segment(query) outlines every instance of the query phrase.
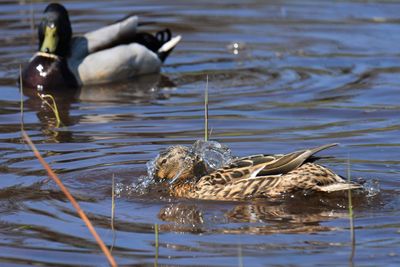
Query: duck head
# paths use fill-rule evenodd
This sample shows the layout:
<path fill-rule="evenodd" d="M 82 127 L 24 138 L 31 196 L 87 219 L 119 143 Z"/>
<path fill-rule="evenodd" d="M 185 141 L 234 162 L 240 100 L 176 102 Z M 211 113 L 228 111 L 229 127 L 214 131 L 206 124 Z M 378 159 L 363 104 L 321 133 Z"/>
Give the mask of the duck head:
<path fill-rule="evenodd" d="M 75 77 L 69 69 L 67 62 L 67 57 L 69 54 L 72 35 L 72 31 L 68 13 L 64 6 L 53 3 L 48 5 L 44 11 L 44 16 L 40 23 L 38 28 L 39 48 L 39 52 L 35 54 L 24 68 L 22 75 L 23 86 L 41 91 L 54 91 L 66 88 L 77 89 L 78 83 Z M 31 91 L 35 96 L 36 91 Z M 32 93 L 28 90 L 27 92 Z"/>
<path fill-rule="evenodd" d="M 52 54 L 63 57 L 67 56 L 69 52 L 69 49 L 72 36 L 72 31 L 71 24 L 69 18 L 68 12 L 63 5 L 56 3 L 50 3 L 44 11 L 44 16 L 40 23 L 38 31 L 39 45 L 39 51 L 42 52 Z"/>
<path fill-rule="evenodd" d="M 205 164 L 198 156 L 191 152 L 189 148 L 184 146 L 173 146 L 160 153 L 155 162 L 155 178 L 161 181 L 167 181 L 171 184 L 179 181 L 184 182 L 195 182 L 199 178 L 206 174 L 206 168 Z"/>

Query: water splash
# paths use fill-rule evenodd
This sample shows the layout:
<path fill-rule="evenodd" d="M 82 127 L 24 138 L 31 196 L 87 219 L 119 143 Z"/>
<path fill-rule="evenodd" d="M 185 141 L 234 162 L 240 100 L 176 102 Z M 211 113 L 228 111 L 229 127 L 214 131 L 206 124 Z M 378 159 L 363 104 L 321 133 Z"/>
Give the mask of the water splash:
<path fill-rule="evenodd" d="M 145 175 L 141 175 L 136 181 L 129 184 L 120 183 L 116 183 L 115 188 L 115 196 L 118 198 L 125 196 L 129 196 L 133 194 L 138 195 L 143 195 L 148 193 L 151 186 L 155 184 L 156 183 L 152 176 Z"/>
<path fill-rule="evenodd" d="M 369 179 L 363 184 L 363 188 L 367 194 L 366 196 L 369 197 L 373 197 L 379 194 L 381 190 L 380 189 L 380 184 L 378 180 L 376 179 Z"/>
<path fill-rule="evenodd" d="M 130 195 L 134 193 L 137 194 L 142 195 L 148 193 L 149 189 L 152 185 L 156 184 L 156 182 L 154 178 L 155 174 L 155 163 L 159 156 L 159 153 L 156 157 L 146 163 L 147 173 L 147 175 L 140 175 L 136 181 L 132 183 L 127 185 L 122 183 L 117 183 L 115 189 L 115 193 L 117 197 L 121 197 L 124 194 Z"/>
<path fill-rule="evenodd" d="M 132 191 L 132 190 L 141 195 L 148 193 L 148 189 L 157 182 L 155 180 L 154 178 L 155 174 L 155 163 L 159 155 L 157 155 L 154 159 L 150 160 L 146 163 L 147 173 L 147 175 L 144 175 L 140 176 L 136 182 L 132 183 L 130 190 Z"/>
<path fill-rule="evenodd" d="M 146 163 L 147 171 L 147 175 L 149 178 L 154 177 L 155 173 L 155 163 L 158 158 L 160 155 L 158 154 L 154 159 L 150 160 Z"/>
<path fill-rule="evenodd" d="M 132 186 L 131 184 L 127 185 L 118 182 L 118 183 L 115 184 L 115 190 L 114 188 L 115 197 L 118 198 L 122 197 L 125 193 L 129 195 L 132 190 Z"/>
<path fill-rule="evenodd" d="M 216 141 L 209 141 L 197 140 L 192 146 L 190 150 L 191 152 L 205 162 L 208 173 L 230 163 L 234 158 L 230 149 L 226 146 Z"/>
<path fill-rule="evenodd" d="M 223 145 L 216 141 L 209 141 L 197 140 L 189 149 L 188 157 L 197 157 L 205 163 L 207 174 L 229 163 L 236 158 L 232 156 L 231 150 L 227 146 Z M 150 160 L 146 163 L 147 175 L 143 175 L 139 177 L 136 181 L 131 184 L 125 185 L 127 184 L 117 183 L 115 189 L 115 193 L 118 198 L 125 194 L 130 195 L 134 193 L 141 195 L 148 193 L 151 186 L 157 184 L 157 182 L 154 177 L 155 177 L 155 163 L 160 155 L 159 153 L 154 159 Z"/>

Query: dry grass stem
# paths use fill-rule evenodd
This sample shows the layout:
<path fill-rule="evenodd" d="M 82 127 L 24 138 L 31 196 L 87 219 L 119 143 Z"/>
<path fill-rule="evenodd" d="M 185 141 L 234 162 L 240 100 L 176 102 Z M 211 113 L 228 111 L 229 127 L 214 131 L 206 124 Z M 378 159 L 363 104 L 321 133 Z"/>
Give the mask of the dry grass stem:
<path fill-rule="evenodd" d="M 23 88 L 21 70 L 20 66 L 20 81 L 21 101 L 20 105 L 21 111 L 21 133 L 23 138 L 27 143 L 30 147 L 36 157 L 42 165 L 46 171 L 49 177 L 54 180 L 64 194 L 71 203 L 76 210 L 78 214 L 84 222 L 89 230 L 93 236 L 106 257 L 111 266 L 118 266 L 115 260 L 106 246 L 100 237 L 97 233 L 92 224 L 77 202 L 55 173 L 43 158 L 32 141 L 29 136 L 25 131 L 23 127 Z"/>
<path fill-rule="evenodd" d="M 30 2 L 30 22 L 31 38 L 31 42 L 32 48 L 35 47 L 35 35 L 36 37 L 35 28 L 35 21 L 34 10 L 32 0 Z"/>
<path fill-rule="evenodd" d="M 115 176 L 113 173 L 112 178 L 112 199 L 111 216 L 111 227 L 113 239 L 112 246 L 111 244 L 110 250 L 112 253 L 113 247 L 114 247 L 116 238 L 114 225 L 115 215 Z"/>
<path fill-rule="evenodd" d="M 24 129 L 24 110 L 23 93 L 23 89 L 22 72 L 22 68 L 20 64 L 19 66 L 19 74 L 20 92 L 20 104 L 21 124 L 21 131 L 25 130 Z"/>
<path fill-rule="evenodd" d="M 114 225 L 115 209 L 115 177 L 113 173 L 112 180 L 112 200 L 111 217 L 111 228 L 114 232 Z"/>
<path fill-rule="evenodd" d="M 352 199 L 352 192 L 350 188 L 348 190 L 348 209 L 350 224 L 350 228 L 351 248 L 351 253 L 349 257 L 349 261 L 353 266 L 353 262 L 355 253 L 355 236 L 354 221 L 354 217 Z M 348 181 L 350 184 L 351 180 L 350 162 L 350 158 L 348 156 L 347 169 L 347 173 Z"/>
<path fill-rule="evenodd" d="M 206 78 L 205 96 L 204 108 L 205 112 L 205 138 L 204 136 L 205 141 L 208 141 L 209 136 L 208 135 L 208 79 L 208 74 Z"/>
<path fill-rule="evenodd" d="M 242 246 L 240 243 L 238 246 L 238 265 L 239 267 L 243 267 L 244 266 L 243 261 L 243 257 Z"/>
<path fill-rule="evenodd" d="M 155 248 L 156 250 L 155 255 L 155 259 L 154 266 L 157 267 L 158 265 L 159 248 L 159 228 L 157 222 L 155 225 L 154 223 L 155 235 Z"/>
<path fill-rule="evenodd" d="M 78 214 L 84 222 L 108 260 L 111 266 L 118 266 L 115 260 L 106 246 L 98 234 L 90 221 L 78 203 L 74 198 L 55 173 L 43 158 L 30 138 L 23 129 L 22 135 L 25 140 L 30 147 L 36 157 L 42 165 L 47 172 L 49 177 L 52 178 L 76 210 Z"/>

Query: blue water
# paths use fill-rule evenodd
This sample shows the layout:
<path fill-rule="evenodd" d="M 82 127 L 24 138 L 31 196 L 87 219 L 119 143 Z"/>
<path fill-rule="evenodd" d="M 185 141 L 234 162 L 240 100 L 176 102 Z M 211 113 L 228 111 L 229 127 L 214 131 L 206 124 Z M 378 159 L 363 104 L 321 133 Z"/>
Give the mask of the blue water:
<path fill-rule="evenodd" d="M 80 34 L 113 22 L 132 12 L 137 14 L 145 21 L 156 21 L 148 30 L 169 27 L 174 33 L 183 35 L 183 40 L 167 60 L 161 74 L 115 84 L 83 88 L 75 98 L 60 94 L 57 100 L 63 127 L 55 128 L 55 116 L 37 100 L 24 96 L 24 126 L 42 154 L 80 203 L 120 265 L 223 266 L 313 266 L 317 265 L 396 266 L 400 263 L 400 197 L 399 81 L 400 67 L 400 3 L 383 1 L 196 1 L 100 1 L 66 1 L 75 33 Z M 25 64 L 36 49 L 36 26 L 46 2 L 7 1 L 0 4 L 0 229 L 0 264 L 6 266 L 40 265 L 45 266 L 90 266 L 107 265 L 106 260 L 82 222 L 55 184 L 47 181 L 46 173 L 21 138 L 20 95 L 16 82 L 20 64 Z M 189 145 L 204 136 L 204 92 L 207 76 L 209 80 L 210 119 L 211 138 L 229 146 L 236 156 L 264 153 L 283 153 L 333 142 L 341 143 L 339 147 L 322 152 L 321 163 L 346 176 L 349 158 L 352 179 L 362 178 L 381 190 L 372 197 L 354 195 L 355 231 L 355 246 L 351 246 L 347 201 L 344 196 L 309 196 L 280 201 L 262 200 L 238 203 L 178 199 L 152 192 L 141 194 L 131 188 L 146 171 L 146 162 L 154 158 L 162 149 L 175 144 Z M 114 231 L 111 230 L 111 190 L 112 176 L 123 189 L 116 200 Z M 155 223 L 159 229 L 159 247 L 155 246 Z"/>

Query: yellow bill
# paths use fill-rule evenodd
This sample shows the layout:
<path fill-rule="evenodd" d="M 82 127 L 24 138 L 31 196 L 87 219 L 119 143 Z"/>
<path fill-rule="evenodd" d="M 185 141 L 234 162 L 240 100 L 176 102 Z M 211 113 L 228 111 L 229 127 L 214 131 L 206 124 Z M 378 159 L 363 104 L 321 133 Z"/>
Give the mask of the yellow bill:
<path fill-rule="evenodd" d="M 54 26 L 46 26 L 45 31 L 44 38 L 40 51 L 42 52 L 49 53 L 53 53 L 55 52 L 57 48 L 58 42 L 57 28 Z"/>

